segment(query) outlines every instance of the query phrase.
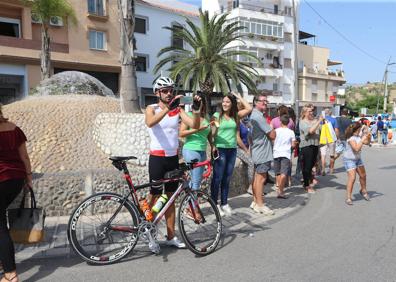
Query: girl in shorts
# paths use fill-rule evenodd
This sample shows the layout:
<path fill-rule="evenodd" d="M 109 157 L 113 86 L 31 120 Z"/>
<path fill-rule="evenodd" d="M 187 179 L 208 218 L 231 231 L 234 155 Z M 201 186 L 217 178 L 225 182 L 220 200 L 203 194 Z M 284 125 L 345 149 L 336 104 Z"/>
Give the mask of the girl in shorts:
<path fill-rule="evenodd" d="M 356 172 L 359 176 L 359 180 L 361 186 L 360 193 L 365 200 L 369 202 L 369 196 L 367 192 L 366 185 L 366 173 L 365 168 L 363 162 L 361 158 L 361 152 L 363 145 L 367 145 L 370 143 L 370 139 L 369 132 L 362 132 L 362 123 L 356 122 L 347 127 L 345 132 L 345 136 L 347 141 L 346 146 L 343 157 L 344 165 L 348 175 L 347 185 L 346 204 L 348 205 L 352 205 L 352 192 L 353 188 L 356 178 Z"/>

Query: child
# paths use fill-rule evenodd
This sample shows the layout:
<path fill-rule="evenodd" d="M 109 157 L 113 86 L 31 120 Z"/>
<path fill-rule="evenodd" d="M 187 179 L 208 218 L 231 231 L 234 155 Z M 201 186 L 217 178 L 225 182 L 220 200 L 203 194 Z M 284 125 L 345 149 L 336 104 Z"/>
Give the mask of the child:
<path fill-rule="evenodd" d="M 356 173 L 358 173 L 361 187 L 360 193 L 365 200 L 369 202 L 369 196 L 367 192 L 366 185 L 366 173 L 364 165 L 361 158 L 361 150 L 364 144 L 367 145 L 370 143 L 370 133 L 366 131 L 363 135 L 362 124 L 357 122 L 350 125 L 346 130 L 345 134 L 347 141 L 346 148 L 343 157 L 344 165 L 346 169 L 348 174 L 347 189 L 346 201 L 345 201 L 347 205 L 352 205 L 352 193 L 353 187 L 356 177 Z"/>
<path fill-rule="evenodd" d="M 286 113 L 280 117 L 281 127 L 276 129 L 276 137 L 274 143 L 273 151 L 274 163 L 274 170 L 277 178 L 278 188 L 278 198 L 285 199 L 288 197 L 284 193 L 284 189 L 289 169 L 291 165 L 291 149 L 295 147 L 296 143 L 295 133 L 289 128 L 288 129 L 289 117 Z"/>

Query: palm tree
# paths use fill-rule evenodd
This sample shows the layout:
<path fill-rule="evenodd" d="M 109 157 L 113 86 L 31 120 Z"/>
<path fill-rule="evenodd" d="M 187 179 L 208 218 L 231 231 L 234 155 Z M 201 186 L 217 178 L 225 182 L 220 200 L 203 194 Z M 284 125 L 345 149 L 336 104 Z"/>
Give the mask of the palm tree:
<path fill-rule="evenodd" d="M 41 64 L 41 76 L 42 80 L 50 77 L 51 73 L 51 64 L 50 41 L 49 30 L 51 17 L 57 16 L 63 19 L 70 19 L 73 24 L 77 24 L 77 19 L 74 10 L 70 4 L 67 0 L 22 0 L 23 3 L 31 8 L 32 15 L 34 15 L 41 23 L 41 52 L 40 56 Z"/>
<path fill-rule="evenodd" d="M 176 38 L 181 39 L 188 44 L 191 49 L 174 46 L 167 47 L 160 50 L 158 57 L 166 54 L 168 56 L 159 61 L 154 70 L 155 74 L 168 63 L 172 63 L 172 66 L 168 69 L 172 78 L 177 80 L 179 84 L 182 84 L 184 89 L 189 89 L 195 91 L 199 89 L 209 98 L 215 86 L 217 91 L 225 93 L 230 92 L 230 81 L 237 86 L 242 83 L 248 87 L 253 92 L 257 91 L 256 85 L 257 73 L 249 62 L 241 62 L 234 59 L 237 55 L 243 56 L 249 60 L 260 63 L 259 58 L 245 51 L 228 49 L 224 47 L 237 40 L 240 40 L 245 36 L 237 32 L 245 28 L 241 26 L 238 26 L 238 22 L 227 23 L 227 14 L 210 18 L 207 11 L 203 12 L 200 9 L 200 27 L 195 25 L 190 19 L 184 18 L 188 27 L 178 23 L 172 27 L 165 27 L 166 29 L 171 30 Z"/>
<path fill-rule="evenodd" d="M 134 52 L 134 35 L 135 13 L 135 0 L 117 0 L 119 14 L 120 28 L 120 61 L 121 65 L 120 86 L 120 93 L 121 111 L 128 113 L 137 113 L 141 112 L 138 96 Z"/>

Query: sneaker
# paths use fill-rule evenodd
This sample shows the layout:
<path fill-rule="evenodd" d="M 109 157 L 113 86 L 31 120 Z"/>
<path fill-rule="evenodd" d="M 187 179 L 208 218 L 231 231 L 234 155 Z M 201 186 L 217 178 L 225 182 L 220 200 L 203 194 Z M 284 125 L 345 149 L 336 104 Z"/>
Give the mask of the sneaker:
<path fill-rule="evenodd" d="M 173 246 L 180 249 L 181 248 L 186 248 L 186 246 L 184 242 L 181 242 L 176 236 L 172 238 L 173 239 L 167 240 L 165 242 L 165 244 L 169 246 Z"/>
<path fill-rule="evenodd" d="M 253 208 L 257 205 L 256 204 L 253 200 L 252 203 L 250 205 L 250 209 L 255 209 Z"/>
<path fill-rule="evenodd" d="M 265 205 L 261 206 L 255 205 L 253 209 L 256 213 L 261 213 L 265 215 L 273 215 L 275 214 L 273 210 L 272 210 L 266 206 Z"/>
<path fill-rule="evenodd" d="M 222 209 L 220 205 L 217 205 L 218 210 L 221 217 L 223 217 L 225 214 Z"/>
<path fill-rule="evenodd" d="M 232 215 L 232 211 L 231 207 L 227 204 L 222 206 L 221 207 L 223 211 L 226 216 L 230 216 Z"/>

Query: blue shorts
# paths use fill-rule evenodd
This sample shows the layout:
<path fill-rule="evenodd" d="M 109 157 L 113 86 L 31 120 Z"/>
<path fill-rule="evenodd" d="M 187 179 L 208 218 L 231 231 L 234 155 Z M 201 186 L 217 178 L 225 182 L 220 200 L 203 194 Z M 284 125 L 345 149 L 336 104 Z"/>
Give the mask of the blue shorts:
<path fill-rule="evenodd" d="M 363 166 L 364 166 L 362 159 L 348 159 L 344 158 L 343 160 L 344 162 L 344 166 L 347 171 L 358 168 L 358 167 Z"/>

